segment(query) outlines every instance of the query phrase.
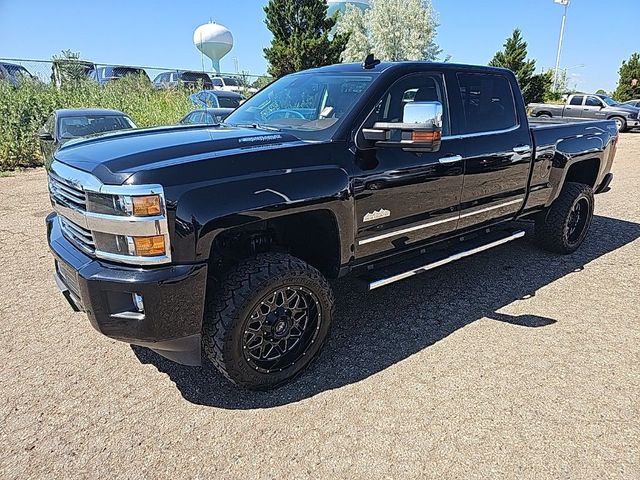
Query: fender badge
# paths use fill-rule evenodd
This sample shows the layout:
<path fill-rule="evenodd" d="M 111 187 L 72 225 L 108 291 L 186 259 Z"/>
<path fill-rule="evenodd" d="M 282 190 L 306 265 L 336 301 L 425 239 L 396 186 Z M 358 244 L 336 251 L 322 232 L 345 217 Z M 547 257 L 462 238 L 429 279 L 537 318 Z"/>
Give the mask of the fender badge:
<path fill-rule="evenodd" d="M 389 210 L 384 209 L 380 209 L 380 210 L 369 213 L 367 213 L 364 217 L 363 221 L 366 222 L 377 220 L 384 218 L 389 217 L 391 213 Z"/>

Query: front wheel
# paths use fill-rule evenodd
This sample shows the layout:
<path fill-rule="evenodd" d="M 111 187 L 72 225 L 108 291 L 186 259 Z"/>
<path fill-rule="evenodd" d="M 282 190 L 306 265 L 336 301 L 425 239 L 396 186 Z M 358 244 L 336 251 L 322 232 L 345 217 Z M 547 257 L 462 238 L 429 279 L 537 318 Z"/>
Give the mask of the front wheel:
<path fill-rule="evenodd" d="M 545 249 L 556 253 L 567 254 L 574 252 L 584 241 L 593 218 L 594 206 L 594 193 L 591 187 L 582 183 L 567 182 L 559 196 L 547 210 L 538 216 L 535 225 L 535 235 L 537 242 Z"/>
<path fill-rule="evenodd" d="M 328 335 L 332 319 L 334 304 L 331 288 L 321 273 L 300 259 L 286 254 L 267 253 L 242 261 L 226 275 L 219 288 L 211 281 L 205 312 L 203 334 L 203 347 L 206 357 L 232 382 L 244 388 L 259 390 L 271 389 L 289 381 L 305 369 L 318 354 Z"/>
<path fill-rule="evenodd" d="M 625 119 L 621 117 L 614 117 L 611 119 L 615 121 L 616 127 L 619 132 L 625 132 L 627 129 L 627 124 Z"/>

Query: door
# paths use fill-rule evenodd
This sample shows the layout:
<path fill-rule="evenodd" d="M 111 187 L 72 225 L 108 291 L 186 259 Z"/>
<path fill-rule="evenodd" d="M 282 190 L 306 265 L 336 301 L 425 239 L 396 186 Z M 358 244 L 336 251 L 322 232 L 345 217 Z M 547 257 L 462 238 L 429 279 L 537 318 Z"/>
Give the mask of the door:
<path fill-rule="evenodd" d="M 464 125 L 461 137 L 465 139 L 464 184 L 462 191 L 458 229 L 473 227 L 510 217 L 520 210 L 525 198 L 532 156 L 532 148 L 529 128 L 527 123 L 518 120 L 525 117 L 524 109 L 519 112 L 514 92 L 517 87 L 515 79 L 499 74 L 471 73 L 461 73 L 457 75 L 458 90 L 462 103 L 464 118 Z"/>
<path fill-rule="evenodd" d="M 56 115 L 52 113 L 39 132 L 40 144 L 41 151 L 45 162 L 45 166 L 49 166 L 53 159 L 53 155 L 57 146 L 57 138 L 58 136 L 56 130 Z"/>
<path fill-rule="evenodd" d="M 604 109 L 605 105 L 599 97 L 595 96 L 587 96 L 583 106 L 582 117 L 589 119 L 602 119 L 606 118 L 607 114 Z"/>
<path fill-rule="evenodd" d="M 462 153 L 460 139 L 446 138 L 450 129 L 449 108 L 442 74 L 420 73 L 406 76 L 395 82 L 384 95 L 364 123 L 362 128 L 371 128 L 375 122 L 402 123 L 405 104 L 416 101 L 437 101 L 443 104 L 443 139 L 439 152 L 410 152 L 397 147 L 361 148 L 356 151 L 356 168 L 354 183 L 357 235 L 355 256 L 360 258 L 394 250 L 399 251 L 425 240 L 448 233 L 456 229 L 462 181 Z M 367 145 L 358 132 L 358 146 Z"/>
<path fill-rule="evenodd" d="M 569 98 L 566 107 L 565 105 L 563 117 L 578 118 L 582 117 L 582 107 L 584 99 L 584 95 L 574 95 Z"/>

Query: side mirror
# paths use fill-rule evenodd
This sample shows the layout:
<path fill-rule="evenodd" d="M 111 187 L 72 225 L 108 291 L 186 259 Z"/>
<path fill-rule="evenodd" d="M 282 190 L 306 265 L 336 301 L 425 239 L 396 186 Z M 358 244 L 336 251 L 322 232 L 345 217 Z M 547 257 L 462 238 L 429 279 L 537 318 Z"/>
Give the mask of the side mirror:
<path fill-rule="evenodd" d="M 410 102 L 405 105 L 402 123 L 377 122 L 370 128 L 363 129 L 363 135 L 365 139 L 374 142 L 375 147 L 385 147 L 389 148 L 398 147 L 405 151 L 422 152 L 435 152 L 439 150 L 441 144 L 443 108 L 441 102 Z"/>
<path fill-rule="evenodd" d="M 47 131 L 42 128 L 40 130 L 39 128 L 37 135 L 40 140 L 49 141 L 50 141 L 54 140 L 50 132 Z"/>

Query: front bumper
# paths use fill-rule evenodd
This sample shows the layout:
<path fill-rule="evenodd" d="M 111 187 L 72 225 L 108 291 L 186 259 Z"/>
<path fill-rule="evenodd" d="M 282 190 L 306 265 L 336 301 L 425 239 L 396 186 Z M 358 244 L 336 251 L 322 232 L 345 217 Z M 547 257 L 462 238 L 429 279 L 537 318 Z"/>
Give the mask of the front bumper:
<path fill-rule="evenodd" d="M 640 119 L 632 119 L 626 118 L 627 128 L 635 128 L 640 126 Z"/>
<path fill-rule="evenodd" d="M 172 360 L 185 365 L 201 365 L 201 328 L 204 306 L 207 270 L 206 263 L 143 268 L 129 267 L 96 260 L 87 256 L 71 244 L 62 234 L 56 214 L 52 213 L 46 220 L 49 246 L 55 258 L 56 268 L 56 283 L 73 308 L 86 313 L 92 326 L 101 333 L 111 338 L 133 344 L 147 347 Z M 132 297 L 134 293 L 142 296 L 145 310 L 142 314 L 136 310 Z"/>

